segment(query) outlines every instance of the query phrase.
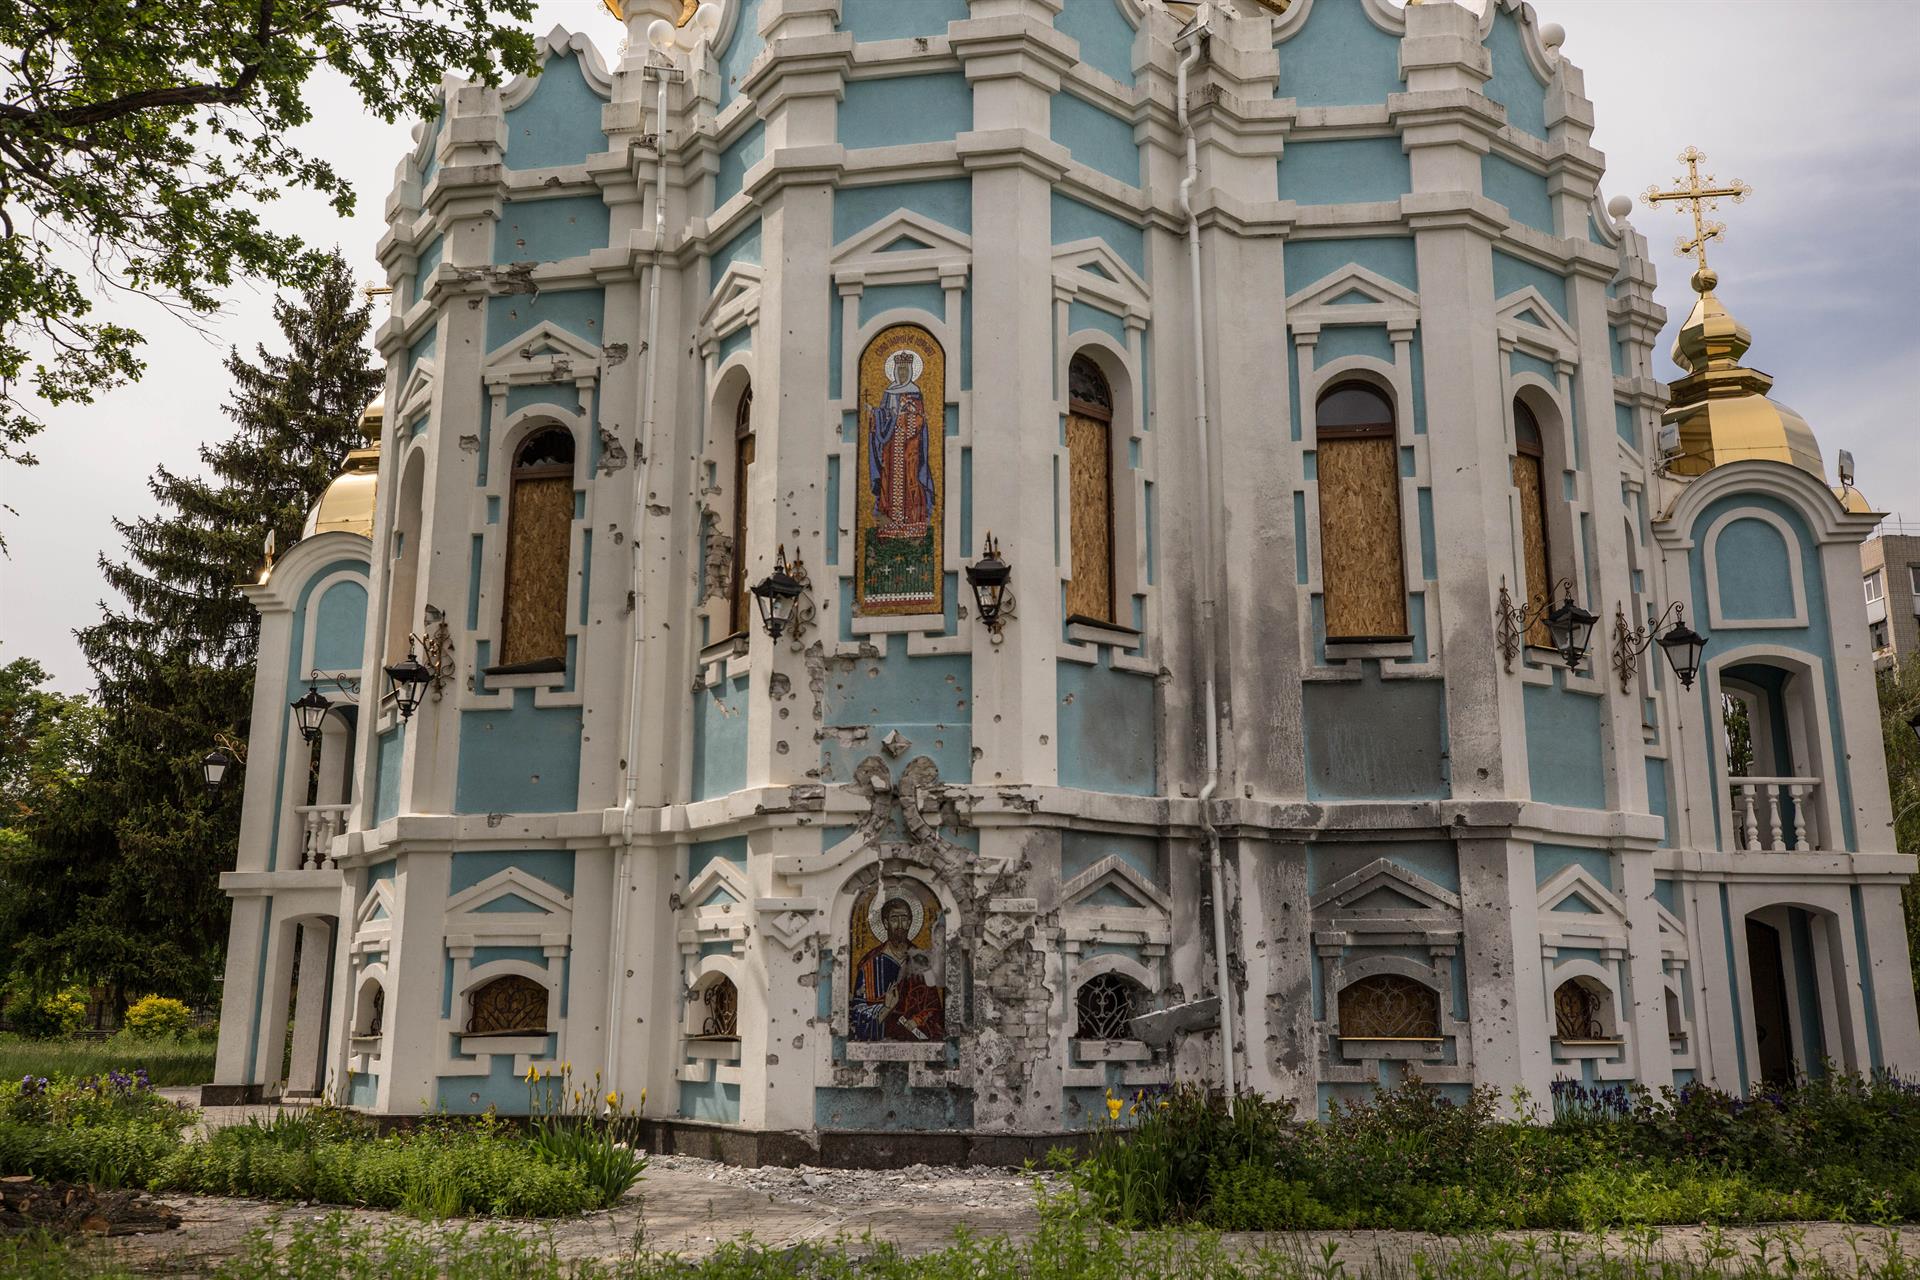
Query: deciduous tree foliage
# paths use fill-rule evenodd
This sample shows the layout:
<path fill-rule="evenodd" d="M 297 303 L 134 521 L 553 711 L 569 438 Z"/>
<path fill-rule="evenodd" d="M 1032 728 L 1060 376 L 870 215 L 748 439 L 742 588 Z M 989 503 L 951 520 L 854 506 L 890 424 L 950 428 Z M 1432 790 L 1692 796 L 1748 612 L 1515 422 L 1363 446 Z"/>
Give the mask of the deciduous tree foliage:
<path fill-rule="evenodd" d="M 207 995 L 219 966 L 228 913 L 217 875 L 232 866 L 238 830 L 237 786 L 216 797 L 205 796 L 198 763 L 219 732 L 238 733 L 249 715 L 258 617 L 237 586 L 256 579 L 268 530 L 283 550 L 298 540 L 306 513 L 359 441 L 359 420 L 382 380 L 365 347 L 371 311 L 344 262 L 334 255 L 305 295 L 275 303 L 285 350 L 229 355 L 231 437 L 200 450 L 207 477 L 159 469 L 150 484 L 162 514 L 116 525 L 128 545 L 125 561 L 100 560 L 106 579 L 128 602 L 79 635 L 96 677 L 100 722 L 82 786 L 72 789 L 60 811 L 30 825 L 27 846 L 0 862 L 0 895 L 24 906 L 11 912 L 18 963 L 43 981 L 79 978 L 187 997 Z M 260 764 L 252 785 L 276 786 L 272 764 Z"/>
<path fill-rule="evenodd" d="M 1910 657 L 1893 667 L 1878 672 L 1879 694 L 1891 800 L 1896 819 L 1894 836 L 1898 852 L 1920 853 L 1920 741 L 1909 721 L 1920 709 L 1920 661 Z M 1903 890 L 1910 955 L 1916 989 L 1920 992 L 1920 877 L 1908 883 Z"/>
<path fill-rule="evenodd" d="M 533 42 L 524 25 L 534 0 L 192 0 L 186 3 L 106 3 L 101 0 L 11 0 L 0 9 L 0 255 L 0 461 L 32 462 L 25 444 L 43 426 L 24 392 L 48 404 L 89 400 L 99 391 L 140 375 L 139 333 L 93 315 L 84 270 L 116 286 L 162 299 L 190 314 L 212 312 L 222 287 L 244 275 L 302 287 L 317 279 L 326 257 L 274 228 L 266 206 L 290 187 L 319 191 L 344 215 L 354 195 L 327 161 L 292 144 L 290 134 L 313 117 L 304 95 L 315 72 L 326 66 L 346 78 L 368 110 L 384 119 L 433 115 L 445 71 L 490 81 L 535 69 Z"/>

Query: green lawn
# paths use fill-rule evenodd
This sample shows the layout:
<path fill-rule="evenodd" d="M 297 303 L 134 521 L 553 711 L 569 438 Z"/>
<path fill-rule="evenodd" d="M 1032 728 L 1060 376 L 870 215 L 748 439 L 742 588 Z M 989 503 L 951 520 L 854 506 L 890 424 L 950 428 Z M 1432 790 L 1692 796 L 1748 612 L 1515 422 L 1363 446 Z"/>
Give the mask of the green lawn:
<path fill-rule="evenodd" d="M 198 1085 L 212 1081 L 216 1043 L 196 1037 L 179 1040 L 140 1040 L 122 1033 L 107 1039 L 66 1038 L 51 1040 L 32 1040 L 8 1034 L 0 1034 L 0 1081 L 17 1081 L 26 1076 L 79 1077 L 103 1075 L 114 1069 L 129 1074 L 144 1066 L 154 1086 Z"/>

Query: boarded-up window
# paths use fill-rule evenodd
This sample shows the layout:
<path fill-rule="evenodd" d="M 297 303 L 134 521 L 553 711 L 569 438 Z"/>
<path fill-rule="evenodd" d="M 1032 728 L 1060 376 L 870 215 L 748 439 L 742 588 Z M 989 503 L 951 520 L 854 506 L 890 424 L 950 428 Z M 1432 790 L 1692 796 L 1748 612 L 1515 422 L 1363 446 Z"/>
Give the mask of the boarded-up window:
<path fill-rule="evenodd" d="M 1322 583 L 1327 640 L 1350 642 L 1408 640 L 1399 492 L 1398 452 L 1393 411 L 1385 396 L 1367 384 L 1351 382 L 1337 385 L 1321 397 L 1316 408 L 1317 463 Z"/>
<path fill-rule="evenodd" d="M 750 630 L 752 600 L 747 577 L 749 491 L 749 473 L 755 456 L 755 437 L 752 427 L 752 390 L 749 386 L 741 395 L 736 411 L 732 496 L 733 508 L 729 630 L 736 635 Z"/>
<path fill-rule="evenodd" d="M 1095 363 L 1086 356 L 1074 356 L 1069 369 L 1069 412 L 1066 429 L 1069 463 L 1069 490 L 1072 576 L 1066 589 L 1067 615 L 1105 623 L 1116 622 L 1114 598 L 1112 503 L 1112 398 L 1107 381 Z"/>
<path fill-rule="evenodd" d="M 1527 603 L 1537 606 L 1548 598 L 1550 587 L 1550 553 L 1544 482 L 1544 454 L 1542 434 L 1534 413 L 1518 398 L 1514 402 L 1516 452 L 1513 461 L 1513 481 L 1518 494 L 1520 533 L 1523 554 Z M 1543 608 L 1541 617 L 1529 627 L 1526 638 L 1527 644 L 1553 648 L 1553 639 L 1545 623 Z"/>
<path fill-rule="evenodd" d="M 556 428 L 536 432 L 519 447 L 512 470 L 507 543 L 504 611 L 499 671 L 561 670 L 565 660 L 569 555 L 574 507 L 574 443 L 570 432 Z"/>

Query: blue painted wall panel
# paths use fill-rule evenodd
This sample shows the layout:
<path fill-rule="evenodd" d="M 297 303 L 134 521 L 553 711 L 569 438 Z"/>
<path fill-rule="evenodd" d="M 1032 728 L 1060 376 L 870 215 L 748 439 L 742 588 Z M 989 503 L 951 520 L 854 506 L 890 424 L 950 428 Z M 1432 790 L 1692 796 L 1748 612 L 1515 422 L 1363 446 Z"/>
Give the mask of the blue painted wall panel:
<path fill-rule="evenodd" d="M 1775 526 L 1758 518 L 1736 519 L 1721 528 L 1715 547 L 1715 565 L 1722 615 L 1743 620 L 1773 620 L 1793 617 L 1794 607 L 1788 545 Z"/>
<path fill-rule="evenodd" d="M 746 773 L 746 746 L 749 709 L 747 678 L 743 676 L 694 693 L 695 701 L 692 788 L 692 798 L 698 800 L 732 792 L 744 785 Z"/>
<path fill-rule="evenodd" d="M 1278 97 L 1295 99 L 1301 107 L 1384 104 L 1389 95 L 1405 90 L 1399 67 L 1399 38 L 1374 25 L 1365 14 L 1361 0 L 1317 0 L 1300 30 L 1277 47 L 1279 63 Z"/>
<path fill-rule="evenodd" d="M 1333 361 L 1353 356 L 1364 356 L 1389 364 L 1393 364 L 1393 347 L 1386 328 L 1380 325 L 1330 325 L 1322 329 L 1319 340 L 1315 347 L 1314 367 L 1319 368 Z"/>
<path fill-rule="evenodd" d="M 538 293 L 515 293 L 490 298 L 487 303 L 487 341 L 490 351 L 536 325 L 546 321 L 594 344 L 602 342 L 604 295 L 600 288 L 573 290 L 543 290 Z"/>
<path fill-rule="evenodd" d="M 1600 699 L 1577 693 L 1528 684 L 1523 695 L 1527 736 L 1527 748 L 1533 798 L 1544 802 L 1584 808 L 1605 808 L 1606 796 L 1601 733 L 1603 704 Z"/>
<path fill-rule="evenodd" d="M 1116 0 L 1069 0 L 1054 20 L 1055 29 L 1073 37 L 1079 44 L 1081 60 L 1101 72 L 1124 83 L 1134 83 L 1132 62 L 1135 31 Z"/>
<path fill-rule="evenodd" d="M 1157 789 L 1154 683 L 1151 676 L 1064 660 L 1057 664 L 1059 695 L 1057 733 L 1060 785 L 1114 794 L 1152 795 Z"/>
<path fill-rule="evenodd" d="M 1485 43 L 1491 56 L 1492 74 L 1483 91 L 1484 95 L 1506 107 L 1508 120 L 1514 127 L 1537 138 L 1546 139 L 1545 101 L 1546 85 L 1535 76 L 1524 49 L 1518 21 L 1509 10 L 1499 9 Z"/>
<path fill-rule="evenodd" d="M 508 169 L 521 170 L 583 164 L 587 158 L 608 149 L 601 127 L 601 110 L 606 102 L 587 84 L 577 56 L 570 53 L 549 58 L 536 82 L 531 97 L 505 113 L 507 143 L 504 162 Z"/>
<path fill-rule="evenodd" d="M 1052 243 L 1057 245 L 1088 239 L 1101 239 L 1136 272 L 1145 274 L 1145 235 L 1143 229 L 1115 216 L 1064 195 L 1057 190 L 1051 195 Z"/>
<path fill-rule="evenodd" d="M 1482 182 L 1485 195 L 1505 206 L 1514 221 L 1551 235 L 1555 233 L 1553 206 L 1548 190 L 1547 179 L 1497 154 L 1490 153 L 1482 157 Z"/>
<path fill-rule="evenodd" d="M 737 96 L 740 82 L 765 46 L 765 42 L 758 29 L 762 0 L 737 0 L 735 7 L 737 11 L 727 44 L 716 52 L 720 82 L 718 104 L 723 109 Z"/>
<path fill-rule="evenodd" d="M 838 141 L 848 149 L 880 147 L 950 140 L 972 128 L 972 90 L 965 77 L 958 72 L 851 81 L 846 84 L 838 118 Z"/>
<path fill-rule="evenodd" d="M 897 730 L 913 744 L 901 762 L 922 755 L 931 758 L 945 781 L 969 780 L 971 776 L 972 671 L 966 655 L 909 656 L 897 651 L 887 658 L 832 659 L 823 693 L 822 781 L 849 782 L 860 760 L 878 752 L 886 733 Z M 865 729 L 865 737 L 837 731 Z"/>
<path fill-rule="evenodd" d="M 312 667 L 327 671 L 359 670 L 365 635 L 368 601 L 366 586 L 358 581 L 342 581 L 328 588 L 318 601 Z"/>
<path fill-rule="evenodd" d="M 375 801 L 375 823 L 383 822 L 398 815 L 400 802 L 401 771 L 404 754 L 404 727 L 395 727 L 379 734 L 376 740 L 377 764 L 377 785 Z"/>
<path fill-rule="evenodd" d="M 449 893 L 457 894 L 512 866 L 549 884 L 564 893 L 573 893 L 575 856 L 572 850 L 546 849 L 455 852 L 452 856 Z"/>
<path fill-rule="evenodd" d="M 556 261 L 579 257 L 609 244 L 610 209 L 599 196 L 571 196 L 540 200 L 513 200 L 505 203 L 495 230 L 494 259 L 497 263 L 532 261 Z"/>
<path fill-rule="evenodd" d="M 581 712 L 577 707 L 535 707 L 531 689 L 517 689 L 511 710 L 475 710 L 461 713 L 455 813 L 565 812 L 573 810 L 578 800 Z"/>
<path fill-rule="evenodd" d="M 1568 318 L 1569 312 L 1567 286 L 1564 278 L 1543 268 L 1495 249 L 1492 255 L 1494 290 L 1497 299 L 1531 286 L 1539 290 L 1549 306 L 1553 307 L 1563 321 Z"/>
<path fill-rule="evenodd" d="M 1411 237 L 1390 236 L 1319 240 L 1288 239 L 1283 250 L 1288 293 L 1296 293 L 1344 269 L 1350 264 L 1365 268 L 1409 290 L 1418 290 L 1415 244 Z"/>
<path fill-rule="evenodd" d="M 1132 123 L 1064 91 L 1053 95 L 1051 102 L 1051 138 L 1067 147 L 1073 159 L 1093 169 L 1130 185 L 1140 185 L 1139 151 L 1135 141 Z"/>
<path fill-rule="evenodd" d="M 763 158 L 765 153 L 765 123 L 756 119 L 731 143 L 722 150 L 717 158 L 714 203 L 716 209 L 734 197 L 742 189 L 745 173 Z"/>
<path fill-rule="evenodd" d="M 1398 136 L 1389 138 L 1294 141 L 1287 146 L 1279 163 L 1278 197 L 1305 205 L 1397 201 L 1411 190 L 1410 165 Z"/>
<path fill-rule="evenodd" d="M 968 18 L 967 0 L 860 0 L 842 0 L 840 28 L 852 32 L 856 41 L 863 42 L 946 34 L 948 24 Z"/>

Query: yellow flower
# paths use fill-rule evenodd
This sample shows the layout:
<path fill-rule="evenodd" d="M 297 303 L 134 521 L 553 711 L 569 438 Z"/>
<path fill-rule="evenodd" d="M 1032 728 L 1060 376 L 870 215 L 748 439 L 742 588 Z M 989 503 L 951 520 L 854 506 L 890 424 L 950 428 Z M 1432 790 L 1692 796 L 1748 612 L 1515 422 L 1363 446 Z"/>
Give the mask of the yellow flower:
<path fill-rule="evenodd" d="M 640 1091 L 639 1098 L 639 1108 L 644 1111 L 647 1095 L 647 1091 L 644 1086 Z"/>
<path fill-rule="evenodd" d="M 1109 1093 L 1106 1104 L 1110 1119 L 1117 1119 L 1120 1115 L 1124 1104 L 1119 1099 L 1112 1097 Z"/>
<path fill-rule="evenodd" d="M 619 1102 L 617 1091 L 609 1091 L 606 1096 L 606 1101 L 609 1107 L 617 1107 Z"/>
<path fill-rule="evenodd" d="M 529 1084 L 534 1083 L 538 1078 L 538 1071 L 536 1067 L 530 1066 L 526 1079 Z"/>
<path fill-rule="evenodd" d="M 571 1065 L 570 1060 L 563 1062 L 561 1070 L 563 1074 L 570 1074 L 571 1070 Z"/>

